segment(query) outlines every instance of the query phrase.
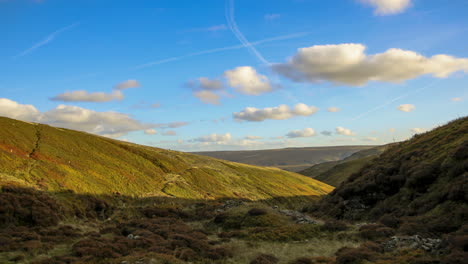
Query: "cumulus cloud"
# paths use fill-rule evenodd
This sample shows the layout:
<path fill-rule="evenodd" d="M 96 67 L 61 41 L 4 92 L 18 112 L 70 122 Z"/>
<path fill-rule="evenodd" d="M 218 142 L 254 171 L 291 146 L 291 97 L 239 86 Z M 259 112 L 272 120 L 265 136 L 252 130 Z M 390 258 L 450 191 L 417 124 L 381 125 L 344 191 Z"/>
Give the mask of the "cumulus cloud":
<path fill-rule="evenodd" d="M 200 91 L 196 91 L 192 94 L 206 104 L 211 104 L 218 105 L 220 102 L 219 103 L 220 97 L 221 96 L 209 90 L 202 90 Z"/>
<path fill-rule="evenodd" d="M 117 90 L 122 90 L 132 88 L 140 87 L 140 83 L 136 80 L 128 80 L 123 82 L 122 82 L 118 84 L 113 88 Z"/>
<path fill-rule="evenodd" d="M 193 141 L 197 142 L 216 143 L 221 143 L 229 141 L 233 138 L 232 137 L 230 133 L 222 134 L 218 134 L 214 133 L 209 135 L 199 137 L 192 140 Z"/>
<path fill-rule="evenodd" d="M 126 134 L 129 132 L 151 128 L 152 124 L 144 124 L 128 116 L 128 115 L 116 112 L 99 112 L 75 106 L 60 105 L 53 109 L 43 113 L 38 122 L 49 124 L 54 126 L 84 131 L 109 137 L 118 137 Z"/>
<path fill-rule="evenodd" d="M 358 0 L 363 3 L 371 6 L 375 8 L 374 13 L 374 14 L 379 15 L 389 15 L 401 13 L 411 6 L 411 0 Z"/>
<path fill-rule="evenodd" d="M 15 119 L 23 120 L 24 121 L 33 122 L 37 121 L 41 114 L 39 110 L 38 110 L 32 105 L 20 104 L 16 102 L 9 99 L 4 98 L 0 98 L 0 116 L 3 116 Z"/>
<path fill-rule="evenodd" d="M 397 107 L 397 109 L 403 112 L 410 112 L 416 109 L 416 107 L 414 105 L 410 104 L 402 104 Z"/>
<path fill-rule="evenodd" d="M 394 128 L 390 128 L 387 130 L 391 133 L 393 133 L 397 130 Z"/>
<path fill-rule="evenodd" d="M 163 135 L 168 136 L 175 136 L 177 135 L 176 131 L 172 130 L 168 130 L 168 131 L 163 132 Z"/>
<path fill-rule="evenodd" d="M 48 124 L 59 127 L 73 129 L 110 137 L 117 137 L 122 136 L 130 132 L 135 131 L 149 129 L 155 126 L 154 124 L 146 124 L 138 121 L 125 114 L 110 111 L 106 112 L 99 112 L 75 106 L 60 105 L 55 108 L 45 112 L 41 112 L 31 105 L 24 105 L 5 98 L 0 98 L 0 115 L 25 121 L 30 121 Z"/>
<path fill-rule="evenodd" d="M 250 95 L 260 95 L 260 94 L 272 91 L 273 88 L 268 78 L 265 76 L 257 73 L 255 69 L 249 66 L 242 66 L 234 69 L 226 71 L 224 75 L 229 85 L 234 88 L 240 93 Z"/>
<path fill-rule="evenodd" d="M 156 135 L 157 133 L 158 132 L 154 129 L 146 129 L 144 132 L 145 134 L 150 135 Z"/>
<path fill-rule="evenodd" d="M 111 93 L 97 92 L 90 93 L 86 91 L 82 90 L 66 92 L 50 98 L 52 101 L 75 102 L 107 102 L 115 100 L 124 100 L 124 95 L 120 90 L 116 90 Z"/>
<path fill-rule="evenodd" d="M 242 120 L 256 122 L 260 122 L 266 120 L 266 119 L 283 120 L 291 118 L 295 116 L 309 116 L 317 112 L 319 110 L 314 106 L 308 106 L 302 103 L 294 105 L 296 106 L 292 109 L 286 105 L 282 105 L 275 107 L 270 107 L 262 109 L 258 109 L 253 107 L 247 107 L 242 111 L 233 113 L 233 117 L 237 120 Z"/>
<path fill-rule="evenodd" d="M 328 110 L 326 111 L 331 112 L 339 112 L 341 109 L 337 107 L 330 107 L 326 109 Z"/>
<path fill-rule="evenodd" d="M 332 136 L 332 131 L 325 131 L 327 130 L 321 132 L 321 134 L 325 136 Z"/>
<path fill-rule="evenodd" d="M 248 135 L 244 137 L 244 139 L 249 140 L 258 140 L 263 139 L 263 138 L 259 136 Z"/>
<path fill-rule="evenodd" d="M 452 100 L 450 101 L 455 102 L 461 102 L 463 99 L 460 97 L 455 97 L 450 99 Z"/>
<path fill-rule="evenodd" d="M 289 138 L 310 137 L 315 136 L 315 130 L 311 128 L 305 128 L 301 130 L 295 130 L 291 131 L 285 135 Z"/>
<path fill-rule="evenodd" d="M 91 93 L 84 90 L 72 91 L 63 93 L 49 99 L 53 101 L 74 102 L 107 102 L 117 100 L 123 100 L 124 98 L 122 91 L 129 88 L 139 87 L 141 85 L 135 80 L 128 80 L 119 84 L 113 87 L 113 92 L 109 93 L 99 92 L 95 92 Z"/>
<path fill-rule="evenodd" d="M 412 128 L 411 131 L 412 132 L 417 134 L 422 133 L 427 131 L 427 129 L 421 128 Z"/>
<path fill-rule="evenodd" d="M 364 140 L 363 141 L 373 142 L 378 141 L 378 138 L 374 137 L 366 137 L 362 139 Z"/>
<path fill-rule="evenodd" d="M 335 130 L 336 130 L 336 133 L 341 135 L 352 136 L 356 134 L 351 130 L 343 127 L 337 126 Z"/>
<path fill-rule="evenodd" d="M 214 79 L 210 79 L 206 77 L 201 77 L 196 80 L 188 81 L 187 86 L 194 89 L 203 90 L 219 90 L 223 89 L 223 84 L 220 80 Z"/>
<path fill-rule="evenodd" d="M 370 81 L 391 82 L 398 83 L 428 74 L 438 78 L 444 78 L 455 72 L 460 71 L 468 72 L 468 58 L 457 58 L 447 55 L 441 54 L 430 57 L 426 57 L 413 51 L 392 48 L 384 52 L 371 55 L 365 54 L 365 45 L 349 43 L 351 44 L 325 45 L 317 45 L 298 49 L 298 52 L 286 63 L 275 64 L 272 66 L 274 71 L 286 77 L 298 82 L 310 82 L 329 81 L 334 83 L 358 86 L 363 85 Z"/>

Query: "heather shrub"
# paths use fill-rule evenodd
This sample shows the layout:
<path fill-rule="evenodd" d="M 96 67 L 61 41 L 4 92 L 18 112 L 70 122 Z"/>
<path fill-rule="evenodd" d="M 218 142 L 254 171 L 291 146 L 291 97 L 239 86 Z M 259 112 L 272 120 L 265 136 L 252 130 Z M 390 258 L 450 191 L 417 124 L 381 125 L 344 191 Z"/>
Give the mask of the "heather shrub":
<path fill-rule="evenodd" d="M 335 262 L 333 258 L 327 257 L 301 257 L 289 263 L 290 264 L 334 264 Z"/>
<path fill-rule="evenodd" d="M 332 232 L 344 231 L 349 229 L 349 228 L 344 222 L 336 220 L 328 220 L 330 221 L 326 221 L 322 227 L 322 230 Z"/>
<path fill-rule="evenodd" d="M 265 209 L 259 208 L 253 208 L 249 210 L 248 213 L 249 216 L 257 216 L 264 215 L 268 213 Z"/>
<path fill-rule="evenodd" d="M 363 238 L 371 240 L 375 240 L 389 237 L 395 234 L 395 233 L 394 229 L 378 224 L 368 224 L 370 225 L 365 225 L 359 228 L 359 235 Z"/>
<path fill-rule="evenodd" d="M 367 248 L 361 248 L 363 247 L 355 248 L 351 248 L 345 247 L 340 249 L 335 253 L 337 258 L 336 259 L 336 263 L 339 264 L 357 264 L 361 263 L 366 260 L 369 261 L 373 260 L 376 256 L 376 253 L 373 252 Z"/>
<path fill-rule="evenodd" d="M 279 259 L 272 255 L 268 254 L 260 254 L 251 261 L 250 264 L 274 264 L 278 263 Z"/>

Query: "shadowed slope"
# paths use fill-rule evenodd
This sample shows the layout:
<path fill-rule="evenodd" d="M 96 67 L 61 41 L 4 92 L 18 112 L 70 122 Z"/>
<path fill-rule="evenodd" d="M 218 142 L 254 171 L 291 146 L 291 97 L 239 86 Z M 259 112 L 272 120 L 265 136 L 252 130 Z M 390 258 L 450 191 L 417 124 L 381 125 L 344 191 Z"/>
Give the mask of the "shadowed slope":
<path fill-rule="evenodd" d="M 274 197 L 307 196 L 322 195 L 332 191 L 332 187 L 318 181 L 296 174 L 273 168 L 265 168 L 219 160 L 207 157 L 133 144 L 71 130 L 51 127 L 46 125 L 28 123 L 0 117 L 0 184 L 12 183 L 54 191 L 69 189 L 79 193 L 106 194 L 115 192 L 132 196 L 166 196 L 193 199 L 213 199 L 223 197 L 232 197 L 256 200 Z"/>
<path fill-rule="evenodd" d="M 378 157 L 381 153 L 387 149 L 391 145 L 385 145 L 369 149 L 361 150 L 342 160 L 336 161 L 332 161 L 318 164 L 297 173 L 302 174 L 334 186 L 338 186 L 342 182 L 346 180 L 352 174 L 357 172 L 365 166 L 369 162 Z"/>
<path fill-rule="evenodd" d="M 374 221 L 379 219 L 383 223 L 399 229 L 401 233 L 418 234 L 437 234 L 453 232 L 468 222 L 468 117 L 463 117 L 426 133 L 415 135 L 412 139 L 392 146 L 372 162 L 350 177 L 331 193 L 319 202 L 312 210 L 342 219 Z"/>

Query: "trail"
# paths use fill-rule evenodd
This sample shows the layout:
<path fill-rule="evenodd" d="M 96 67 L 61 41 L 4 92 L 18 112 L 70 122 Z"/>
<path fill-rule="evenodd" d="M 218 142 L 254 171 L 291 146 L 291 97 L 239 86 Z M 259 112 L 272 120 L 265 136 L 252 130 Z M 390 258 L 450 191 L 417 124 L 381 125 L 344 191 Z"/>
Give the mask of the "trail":
<path fill-rule="evenodd" d="M 41 131 L 37 124 L 35 125 L 34 126 L 36 131 L 35 136 L 36 134 L 36 138 L 33 149 L 31 151 L 28 155 L 28 156 L 32 161 L 29 163 L 28 168 L 28 173 L 30 180 L 32 177 L 32 170 L 36 167 L 37 163 L 37 159 L 33 157 L 35 156 L 34 155 L 39 148 L 41 140 Z"/>

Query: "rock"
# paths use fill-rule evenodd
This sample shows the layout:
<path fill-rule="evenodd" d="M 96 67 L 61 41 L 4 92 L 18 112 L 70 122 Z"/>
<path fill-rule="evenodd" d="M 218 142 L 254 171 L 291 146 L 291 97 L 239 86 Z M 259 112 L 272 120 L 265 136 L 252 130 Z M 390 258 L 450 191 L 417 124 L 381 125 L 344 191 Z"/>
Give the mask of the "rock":
<path fill-rule="evenodd" d="M 428 252 L 436 252 L 441 249 L 442 240 L 435 238 L 423 238 L 417 235 L 412 236 L 394 236 L 389 240 L 383 243 L 384 251 L 392 251 L 398 249 L 402 249 L 406 248 L 413 249 L 422 249 Z"/>
<path fill-rule="evenodd" d="M 136 237 L 132 234 L 130 234 L 126 237 L 129 239 L 133 239 Z"/>
<path fill-rule="evenodd" d="M 279 213 L 294 218 L 298 224 L 318 224 L 318 222 L 309 216 L 297 211 L 291 210 L 279 210 Z"/>

